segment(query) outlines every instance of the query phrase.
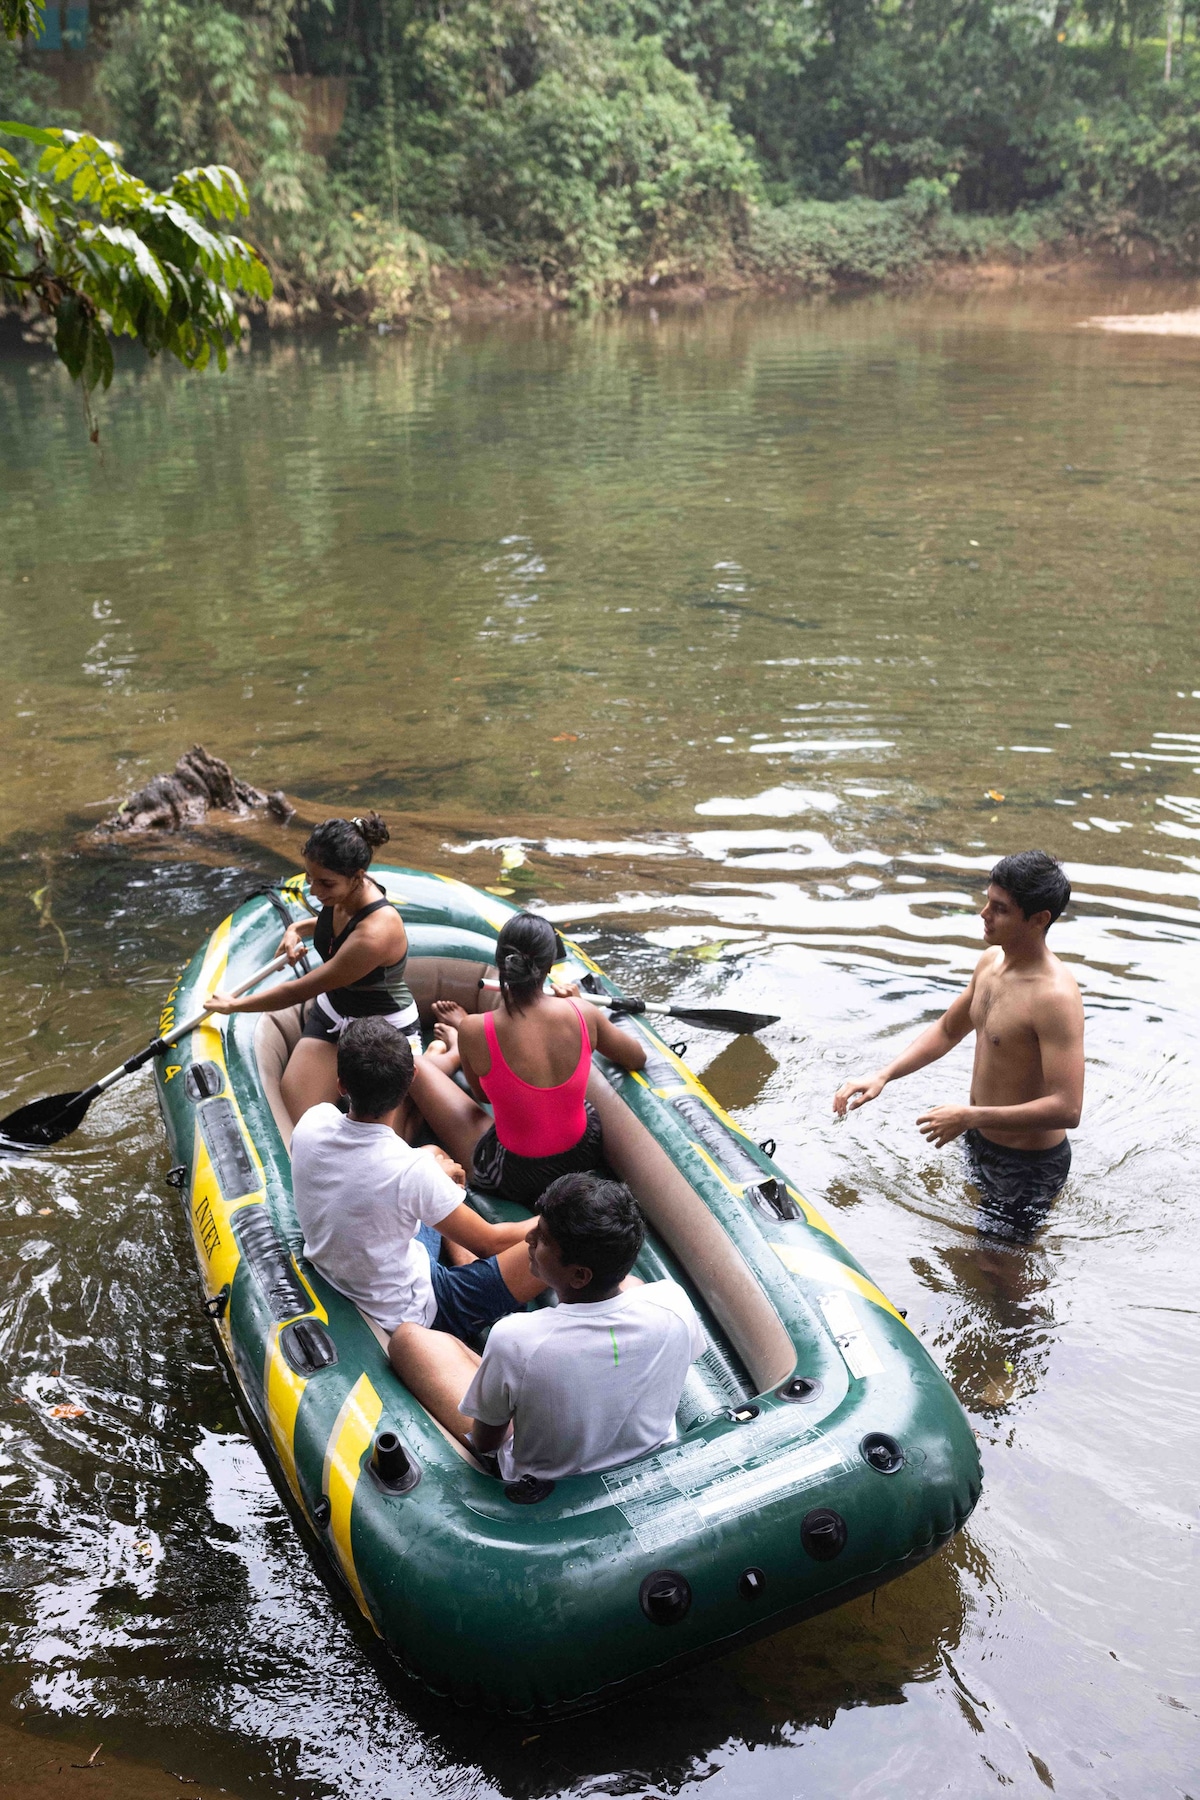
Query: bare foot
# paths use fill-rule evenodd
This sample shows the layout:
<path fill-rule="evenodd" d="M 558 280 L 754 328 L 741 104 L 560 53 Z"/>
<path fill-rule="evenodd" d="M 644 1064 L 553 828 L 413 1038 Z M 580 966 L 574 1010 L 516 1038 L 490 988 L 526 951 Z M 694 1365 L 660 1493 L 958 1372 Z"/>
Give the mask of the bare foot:
<path fill-rule="evenodd" d="M 459 1053 L 457 1029 L 450 1023 L 439 1023 L 434 1026 L 434 1038 L 425 1054 L 437 1054 L 437 1068 L 451 1077 L 461 1066 L 461 1058 Z"/>
<path fill-rule="evenodd" d="M 467 1015 L 465 1009 L 458 1003 L 446 1000 L 441 1000 L 433 1003 L 432 1011 L 439 1024 L 449 1026 L 456 1032 Z"/>

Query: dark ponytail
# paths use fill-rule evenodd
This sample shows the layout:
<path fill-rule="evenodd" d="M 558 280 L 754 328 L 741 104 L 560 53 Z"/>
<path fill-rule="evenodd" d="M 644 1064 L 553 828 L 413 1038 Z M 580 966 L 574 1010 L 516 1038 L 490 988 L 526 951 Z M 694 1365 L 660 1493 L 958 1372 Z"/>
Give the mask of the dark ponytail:
<path fill-rule="evenodd" d="M 389 841 L 389 832 L 381 816 L 375 811 L 352 819 L 336 818 L 327 820 L 315 828 L 304 845 L 302 853 L 304 857 L 339 875 L 352 876 L 365 870 L 371 863 L 373 850 Z"/>
<path fill-rule="evenodd" d="M 507 922 L 497 940 L 496 959 L 502 1002 L 515 1011 L 522 1011 L 540 992 L 553 965 L 563 954 L 562 940 L 552 924 L 542 915 L 522 911 Z"/>

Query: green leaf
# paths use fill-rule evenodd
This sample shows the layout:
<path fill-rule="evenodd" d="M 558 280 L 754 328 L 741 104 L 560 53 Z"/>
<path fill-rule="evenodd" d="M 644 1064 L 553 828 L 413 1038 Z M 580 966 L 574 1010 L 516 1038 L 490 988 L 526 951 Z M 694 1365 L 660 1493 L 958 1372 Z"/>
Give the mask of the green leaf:
<path fill-rule="evenodd" d="M 55 129 L 41 128 L 14 121 L 0 121 L 0 132 L 21 137 L 33 142 L 45 145 L 57 145 L 61 139 L 61 132 Z"/>
<path fill-rule="evenodd" d="M 83 370 L 87 350 L 88 330 L 88 316 L 84 304 L 76 294 L 68 294 L 59 302 L 56 319 L 56 351 L 73 378 L 78 379 Z"/>

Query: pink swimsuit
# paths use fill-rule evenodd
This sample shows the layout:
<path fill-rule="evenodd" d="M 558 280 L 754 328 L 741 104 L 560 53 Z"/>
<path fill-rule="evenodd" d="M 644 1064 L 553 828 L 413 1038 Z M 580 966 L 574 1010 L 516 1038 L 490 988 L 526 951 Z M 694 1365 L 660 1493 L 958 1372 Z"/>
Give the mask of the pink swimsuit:
<path fill-rule="evenodd" d="M 579 1006 L 575 1006 L 582 1030 L 579 1062 L 567 1081 L 547 1089 L 524 1082 L 508 1065 L 498 1044 L 493 1013 L 485 1014 L 485 1031 L 491 1062 L 489 1073 L 478 1079 L 493 1107 L 497 1139 L 504 1148 L 523 1158 L 541 1158 L 560 1154 L 580 1142 L 589 1124 L 583 1101 L 591 1065 L 591 1047 L 585 1020 Z"/>

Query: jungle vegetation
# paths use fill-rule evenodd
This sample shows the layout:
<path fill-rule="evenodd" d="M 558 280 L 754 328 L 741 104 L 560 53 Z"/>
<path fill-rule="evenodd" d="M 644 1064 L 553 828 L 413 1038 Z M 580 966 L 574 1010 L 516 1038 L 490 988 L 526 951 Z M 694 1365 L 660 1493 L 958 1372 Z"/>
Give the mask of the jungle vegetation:
<path fill-rule="evenodd" d="M 104 49 L 97 84 L 107 127 L 130 171 L 165 193 L 179 169 L 221 162 L 236 171 L 251 196 L 250 238 L 263 254 L 284 305 L 382 320 L 439 307 L 449 284 L 520 279 L 573 303 L 597 303 L 635 286 L 692 277 L 785 280 L 806 284 L 904 279 L 943 259 L 1029 255 L 1046 242 L 1147 248 L 1179 265 L 1200 263 L 1200 0 L 620 0 L 92 0 L 92 32 Z M 0 116 L 48 123 L 36 49 L 0 49 Z M 341 122 L 330 140 L 314 147 L 303 95 L 322 83 L 336 96 Z"/>

